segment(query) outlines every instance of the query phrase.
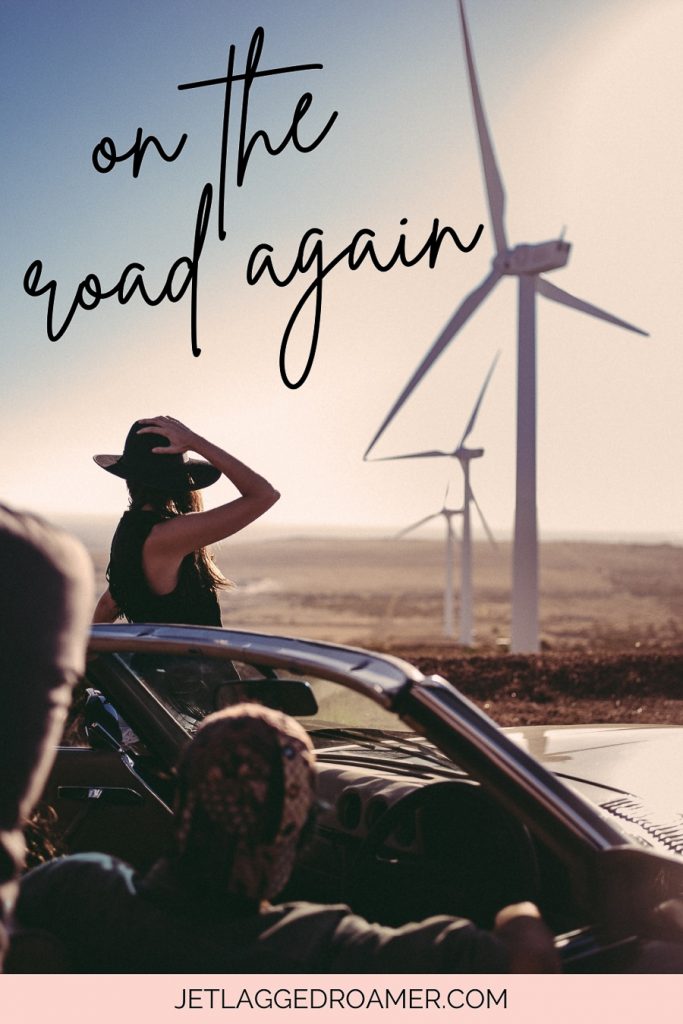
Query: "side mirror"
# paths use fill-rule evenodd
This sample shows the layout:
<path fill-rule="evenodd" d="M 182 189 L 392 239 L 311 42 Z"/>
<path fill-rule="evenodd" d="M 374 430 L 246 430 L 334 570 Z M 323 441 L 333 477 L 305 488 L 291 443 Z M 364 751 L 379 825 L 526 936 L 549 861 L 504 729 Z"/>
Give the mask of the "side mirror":
<path fill-rule="evenodd" d="M 295 717 L 307 717 L 316 715 L 319 709 L 317 701 L 309 683 L 303 680 L 280 678 L 260 678 L 252 680 L 245 679 L 228 682 L 217 687 L 214 693 L 214 711 L 245 702 L 255 702 Z"/>

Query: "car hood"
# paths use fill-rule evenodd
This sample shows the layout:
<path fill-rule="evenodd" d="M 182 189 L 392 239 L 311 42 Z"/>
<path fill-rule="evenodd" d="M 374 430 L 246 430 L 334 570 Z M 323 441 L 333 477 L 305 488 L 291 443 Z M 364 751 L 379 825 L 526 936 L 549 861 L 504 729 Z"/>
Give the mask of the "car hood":
<path fill-rule="evenodd" d="M 641 725 L 609 725 L 579 726 L 533 726 L 504 729 L 508 736 L 555 774 L 567 779 L 614 792 L 636 795 L 645 800 L 667 801 L 683 809 L 683 728 Z"/>

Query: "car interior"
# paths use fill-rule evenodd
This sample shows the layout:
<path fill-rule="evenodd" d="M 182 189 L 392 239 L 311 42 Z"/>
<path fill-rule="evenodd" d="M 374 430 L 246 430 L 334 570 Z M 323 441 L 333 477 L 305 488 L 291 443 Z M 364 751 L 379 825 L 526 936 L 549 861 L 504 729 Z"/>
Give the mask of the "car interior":
<path fill-rule="evenodd" d="M 477 769 L 448 726 L 436 731 L 407 702 L 397 701 L 401 714 L 387 709 L 390 700 L 368 698 L 374 669 L 383 677 L 378 690 L 404 693 L 407 666 L 358 658 L 364 653 L 333 647 L 327 664 L 324 645 L 317 645 L 309 661 L 301 657 L 301 642 L 289 642 L 294 657 L 282 656 L 282 639 L 276 656 L 265 656 L 262 637 L 259 653 L 250 654 L 247 641 L 237 661 L 207 641 L 201 649 L 175 642 L 119 644 L 92 649 L 37 816 L 48 842 L 33 841 L 30 866 L 59 853 L 98 851 L 117 856 L 143 871 L 167 850 L 172 833 L 176 762 L 181 752 L 205 716 L 233 704 L 253 700 L 295 717 L 312 737 L 318 764 L 318 798 L 314 824 L 303 841 L 294 872 L 278 899 L 347 904 L 366 919 L 394 926 L 439 914 L 464 916 L 487 928 L 500 908 L 525 899 L 536 903 L 556 938 L 564 969 L 573 972 L 630 972 L 639 956 L 649 911 L 661 900 L 683 890 L 681 866 L 631 844 L 584 861 L 565 845 L 569 833 L 548 834 L 532 802 L 525 809 L 506 797 L 507 775 L 502 791 L 480 765 Z M 446 686 L 458 715 L 467 714 L 467 704 Z M 500 743 L 501 734 L 471 706 L 479 729 L 492 728 Z M 363 667 L 363 685 L 353 679 L 355 665 Z M 560 800 L 571 803 L 572 795 L 564 786 Z M 425 682 L 438 689 L 445 684 L 436 679 Z M 513 743 L 515 760 L 524 757 Z"/>
<path fill-rule="evenodd" d="M 143 870 L 162 854 L 169 839 L 174 793 L 173 765 L 182 746 L 207 714 L 240 701 L 257 701 L 296 717 L 309 733 L 316 748 L 319 771 L 319 801 L 315 828 L 300 852 L 298 864 L 282 898 L 348 903 L 357 913 L 390 926 L 443 913 L 465 916 L 487 927 L 500 907 L 527 898 L 537 903 L 555 933 L 565 933 L 586 924 L 585 908 L 578 905 L 567 866 L 474 780 L 409 725 L 353 690 L 323 678 L 295 676 L 262 664 L 228 662 L 195 655 L 108 653 L 92 657 L 75 701 L 43 802 L 56 810 L 55 844 L 63 853 L 98 849 L 121 857 Z"/>

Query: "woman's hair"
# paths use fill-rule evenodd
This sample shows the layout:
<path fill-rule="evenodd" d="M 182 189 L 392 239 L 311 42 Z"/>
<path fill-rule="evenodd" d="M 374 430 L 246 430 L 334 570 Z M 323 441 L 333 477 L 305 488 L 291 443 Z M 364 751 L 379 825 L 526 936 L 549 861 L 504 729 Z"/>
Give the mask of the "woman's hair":
<path fill-rule="evenodd" d="M 130 499 L 129 506 L 131 510 L 138 510 L 150 505 L 155 511 L 166 514 L 170 517 L 174 515 L 202 511 L 204 507 L 200 490 L 184 490 L 177 492 L 162 491 L 128 479 L 127 484 Z M 195 564 L 203 582 L 213 588 L 232 588 L 235 584 L 223 575 L 217 567 L 208 548 L 204 547 L 194 551 Z"/>

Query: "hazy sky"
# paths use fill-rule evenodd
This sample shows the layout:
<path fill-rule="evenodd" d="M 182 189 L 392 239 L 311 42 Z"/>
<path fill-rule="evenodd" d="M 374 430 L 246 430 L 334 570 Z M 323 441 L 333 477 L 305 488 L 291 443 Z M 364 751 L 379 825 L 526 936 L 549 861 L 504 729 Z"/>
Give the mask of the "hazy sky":
<path fill-rule="evenodd" d="M 436 462 L 364 464 L 361 455 L 397 395 L 457 304 L 486 274 L 494 250 L 483 192 L 455 0 L 290 0 L 286 3 L 233 0 L 81 0 L 4 0 L 0 11 L 3 135 L 1 311 L 4 459 L 4 500 L 48 512 L 116 512 L 123 504 L 123 485 L 93 465 L 92 453 L 120 451 L 129 425 L 136 417 L 169 412 L 263 471 L 284 494 L 269 518 L 276 523 L 400 527 L 439 508 L 449 476 L 460 493 L 459 466 Z M 651 332 L 649 340 L 538 299 L 539 517 L 541 532 L 659 533 L 680 538 L 683 507 L 680 325 L 683 146 L 680 126 L 682 6 L 678 0 L 468 0 L 470 26 L 485 104 L 507 192 L 507 230 L 511 243 L 543 241 L 565 232 L 573 248 L 568 266 L 552 276 L 557 285 Z M 503 534 L 511 529 L 514 500 L 516 292 L 505 279 L 435 366 L 382 439 L 377 454 L 456 445 L 494 352 L 502 352 L 471 443 L 487 448 L 473 473 L 474 490 L 492 526 Z M 285 289 L 245 279 L 253 248 L 268 242 L 278 274 L 288 274 L 305 231 L 320 228 L 326 264 L 363 228 L 375 230 L 377 252 L 387 260 L 404 230 L 408 253 L 421 248 L 436 217 L 470 241 L 481 222 L 485 233 L 468 255 L 445 243 L 435 269 L 425 263 L 380 274 L 367 264 L 353 273 L 343 261 L 324 280 L 319 345 L 309 378 L 297 391 L 285 387 L 278 368 L 282 331 L 312 277 L 299 272 Z M 248 128 L 282 140 L 302 92 L 314 94 L 298 133 L 309 144 L 337 110 L 335 125 L 314 152 L 268 155 L 258 143 L 239 189 L 235 161 L 242 85 L 234 86 L 227 169 L 225 242 L 216 236 L 223 87 L 178 91 L 177 84 L 224 76 L 229 44 L 236 44 L 235 70 L 243 72 L 249 41 L 258 25 L 266 31 L 260 68 L 321 62 L 325 68 L 259 79 L 250 93 Z M 47 297 L 28 297 L 21 284 L 29 263 L 43 261 L 43 280 L 56 279 L 55 321 L 62 323 L 81 280 L 93 273 L 109 291 L 131 261 L 142 263 L 147 291 L 158 295 L 175 260 L 191 254 L 200 193 L 208 181 L 216 191 L 198 271 L 197 318 L 201 357 L 190 354 L 190 298 L 149 308 L 137 296 L 124 306 L 111 297 L 92 311 L 78 310 L 63 338 L 52 344 L 45 333 Z M 184 132 L 189 138 L 178 160 L 167 164 L 150 148 L 135 179 L 129 159 L 103 175 L 94 171 L 90 153 L 104 135 L 125 153 L 140 126 L 171 152 Z M 310 350 L 312 302 L 297 321 L 286 361 L 296 380 Z M 206 495 L 224 501 L 232 490 L 222 482 Z"/>

